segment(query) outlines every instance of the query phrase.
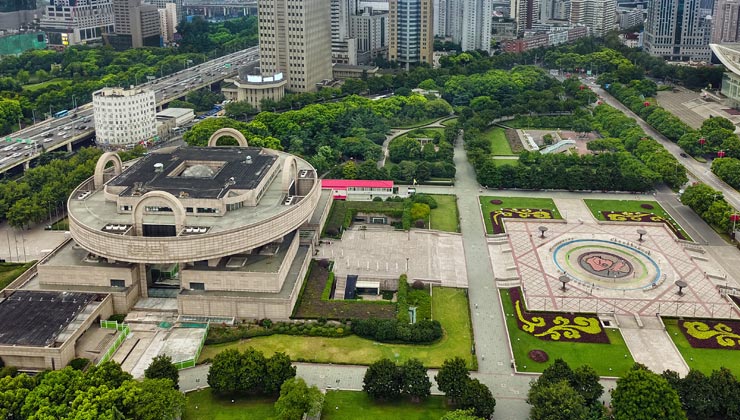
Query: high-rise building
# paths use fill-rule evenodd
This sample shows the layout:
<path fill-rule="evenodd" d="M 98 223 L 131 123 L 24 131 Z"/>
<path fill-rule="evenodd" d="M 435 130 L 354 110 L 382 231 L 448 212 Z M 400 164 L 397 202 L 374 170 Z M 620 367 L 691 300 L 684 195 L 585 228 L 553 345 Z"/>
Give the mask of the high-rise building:
<path fill-rule="evenodd" d="M 539 13 L 540 4 L 540 0 L 511 0 L 510 13 L 512 18 L 516 23 L 517 33 L 521 35 L 526 30 L 532 29 L 534 24 L 539 20 L 540 12 Z"/>
<path fill-rule="evenodd" d="M 144 3 L 156 6 L 159 9 L 166 9 L 169 4 L 174 4 L 175 10 L 175 25 L 179 24 L 185 17 L 183 9 L 183 0 L 144 0 Z"/>
<path fill-rule="evenodd" d="M 492 8 L 493 0 L 462 0 L 462 22 L 461 31 L 462 35 L 460 41 L 461 47 L 463 51 L 472 50 L 479 50 L 490 51 L 491 47 L 491 27 L 493 7 Z"/>
<path fill-rule="evenodd" d="M 445 35 L 451 37 L 453 42 L 460 43 L 462 36 L 462 24 L 463 16 L 461 12 L 462 8 L 462 2 L 466 0 L 447 0 L 446 7 L 447 5 L 446 16 L 447 18 L 445 24 Z"/>
<path fill-rule="evenodd" d="M 111 0 L 52 0 L 51 5 L 47 6 L 45 12 L 40 21 L 40 28 L 47 33 L 48 42 L 49 46 L 60 48 L 72 45 L 101 43 L 104 35 L 114 33 L 114 21 L 113 8 Z"/>
<path fill-rule="evenodd" d="M 739 29 L 740 23 L 740 0 L 716 0 L 713 11 L 711 42 L 716 44 L 721 43 L 732 43 L 740 41 L 740 33 Z"/>
<path fill-rule="evenodd" d="M 582 24 L 589 28 L 591 35 L 599 37 L 603 36 L 608 32 L 616 28 L 616 21 L 617 17 L 616 12 L 616 0 L 571 0 L 570 22 L 574 24 Z"/>
<path fill-rule="evenodd" d="M 432 0 L 389 0 L 389 29 L 390 33 L 389 48 L 389 61 L 395 61 L 408 67 L 410 64 L 425 63 L 431 66 L 433 62 L 433 19 Z"/>
<path fill-rule="evenodd" d="M 143 141 L 148 141 L 157 135 L 156 122 L 156 105 L 154 91 L 145 89 L 133 89 L 129 90 L 118 88 L 105 88 L 92 94 L 96 137 L 97 144 L 114 145 L 122 145 L 133 144 Z"/>
<path fill-rule="evenodd" d="M 434 36 L 444 37 L 448 35 L 447 18 L 448 20 L 448 0 L 433 0 L 433 12 L 434 16 L 433 21 L 434 32 Z"/>
<path fill-rule="evenodd" d="M 0 30 L 17 30 L 28 25 L 41 15 L 41 10 L 36 0 L 11 0 L 7 1 L 0 1 Z"/>
<path fill-rule="evenodd" d="M 641 8 L 623 8 L 619 7 L 621 8 L 617 8 L 617 12 L 619 27 L 622 30 L 637 27 L 635 26 L 643 25 L 645 21 L 646 10 Z"/>
<path fill-rule="evenodd" d="M 159 8 L 158 11 L 160 19 L 160 34 L 164 43 L 168 44 L 174 41 L 174 34 L 176 30 L 178 20 L 177 19 L 176 5 L 173 3 L 167 3 L 164 8 Z"/>
<path fill-rule="evenodd" d="M 351 17 L 350 32 L 350 36 L 357 40 L 358 62 L 366 63 L 379 56 L 387 57 L 388 47 L 388 11 L 377 11 L 368 6 L 359 14 Z"/>
<path fill-rule="evenodd" d="M 552 0 L 552 5 L 550 11 L 551 15 L 548 15 L 548 19 L 559 20 L 568 20 L 570 16 L 570 12 L 571 4 L 570 0 Z"/>
<path fill-rule="evenodd" d="M 330 0 L 331 26 L 331 39 L 332 63 L 357 65 L 357 44 L 356 40 L 350 36 L 350 17 L 357 14 L 358 8 L 357 0 Z"/>
<path fill-rule="evenodd" d="M 159 13 L 156 6 L 146 4 L 142 4 L 142 0 L 112 0 L 115 28 L 115 34 L 107 37 L 109 43 L 117 49 L 121 49 L 147 47 L 156 47 L 161 45 L 160 30 L 160 20 Z"/>
<path fill-rule="evenodd" d="M 644 47 L 645 51 L 654 56 L 660 56 L 670 61 L 708 61 L 711 55 L 709 45 L 711 30 L 711 16 L 707 16 L 703 11 L 701 0 L 654 0 L 650 5 L 645 27 Z"/>
<path fill-rule="evenodd" d="M 287 89 L 297 92 L 315 91 L 318 83 L 332 78 L 331 55 L 330 4 L 329 0 L 261 0 L 258 4 L 260 67 L 263 76 L 271 76 L 282 72 L 288 82 Z"/>

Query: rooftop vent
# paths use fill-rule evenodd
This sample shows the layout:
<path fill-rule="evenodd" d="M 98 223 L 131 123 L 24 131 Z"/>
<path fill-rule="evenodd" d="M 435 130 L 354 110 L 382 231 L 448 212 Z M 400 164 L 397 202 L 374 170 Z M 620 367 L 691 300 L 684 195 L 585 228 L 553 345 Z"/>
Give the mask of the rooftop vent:
<path fill-rule="evenodd" d="M 253 162 L 252 157 L 250 156 L 246 156 L 245 163 L 248 164 L 252 164 Z"/>

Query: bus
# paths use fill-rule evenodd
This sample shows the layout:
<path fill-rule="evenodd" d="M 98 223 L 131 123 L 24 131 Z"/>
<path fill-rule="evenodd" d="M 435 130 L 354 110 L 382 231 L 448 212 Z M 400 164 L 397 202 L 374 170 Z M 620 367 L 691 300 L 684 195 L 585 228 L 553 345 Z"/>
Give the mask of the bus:
<path fill-rule="evenodd" d="M 54 118 L 61 118 L 67 116 L 69 112 L 68 110 L 63 110 L 58 112 L 57 112 L 53 114 L 54 116 Z"/>

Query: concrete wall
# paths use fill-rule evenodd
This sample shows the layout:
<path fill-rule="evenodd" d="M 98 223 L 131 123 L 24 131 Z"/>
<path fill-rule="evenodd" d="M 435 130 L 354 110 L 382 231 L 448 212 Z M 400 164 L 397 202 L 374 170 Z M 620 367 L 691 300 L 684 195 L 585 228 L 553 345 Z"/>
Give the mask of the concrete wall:
<path fill-rule="evenodd" d="M 126 288 L 138 284 L 138 272 L 133 265 L 126 267 L 115 267 L 97 266 L 93 263 L 86 265 L 74 265 L 68 266 L 50 265 L 42 264 L 38 266 L 38 272 L 39 282 L 42 286 L 61 285 L 111 287 L 111 279 L 124 280 Z"/>

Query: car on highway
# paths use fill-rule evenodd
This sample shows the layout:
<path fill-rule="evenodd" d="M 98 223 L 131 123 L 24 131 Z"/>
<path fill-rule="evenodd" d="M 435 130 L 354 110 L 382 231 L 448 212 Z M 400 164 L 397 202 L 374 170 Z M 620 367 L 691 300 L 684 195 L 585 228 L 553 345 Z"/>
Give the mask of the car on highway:
<path fill-rule="evenodd" d="M 47 132 L 42 136 L 45 138 L 53 137 L 54 135 L 54 133 L 52 132 Z"/>
<path fill-rule="evenodd" d="M 45 143 L 47 143 L 53 141 L 53 138 L 47 138 L 42 141 Z"/>
<path fill-rule="evenodd" d="M 72 129 L 72 126 L 66 126 L 62 129 L 65 131 L 68 131 Z"/>
<path fill-rule="evenodd" d="M 681 154 L 680 152 L 680 156 L 686 158 L 689 156 L 687 154 L 682 152 Z"/>

